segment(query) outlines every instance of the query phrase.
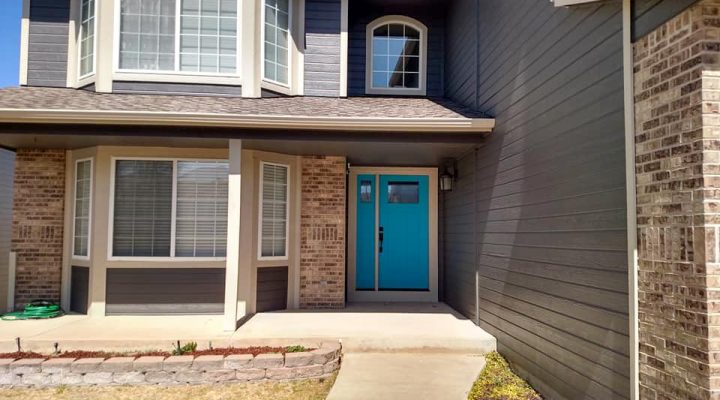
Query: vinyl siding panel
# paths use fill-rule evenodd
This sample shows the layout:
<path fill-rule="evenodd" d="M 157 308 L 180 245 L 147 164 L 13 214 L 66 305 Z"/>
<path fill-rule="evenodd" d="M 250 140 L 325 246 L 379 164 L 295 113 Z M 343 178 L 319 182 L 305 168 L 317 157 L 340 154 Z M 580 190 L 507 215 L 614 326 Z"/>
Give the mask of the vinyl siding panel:
<path fill-rule="evenodd" d="M 28 86 L 66 87 L 67 81 L 67 67 L 70 11 L 70 0 L 31 0 L 30 6 L 28 48 L 28 61 L 27 82 Z"/>
<path fill-rule="evenodd" d="M 107 272 L 106 315 L 139 314 L 222 314 L 224 307 L 225 269 L 221 268 L 109 268 Z"/>
<path fill-rule="evenodd" d="M 7 307 L 7 300 L 9 261 L 9 256 L 11 241 L 12 211 L 13 205 L 13 186 L 14 164 L 14 153 L 6 150 L 0 149 L 0 313 L 4 312 Z"/>
<path fill-rule="evenodd" d="M 587 399 L 629 398 L 629 364 L 628 309 L 622 58 L 622 24 L 620 4 L 611 2 L 559 9 L 549 3 L 530 0 L 481 0 L 476 3 L 460 0 L 448 11 L 447 97 L 496 117 L 497 128 L 477 150 L 459 159 L 456 189 L 445 195 L 445 300 L 497 338 L 499 350 L 548 398 Z"/>
<path fill-rule="evenodd" d="M 349 6 L 348 59 L 348 96 L 360 96 L 365 95 L 366 49 L 366 28 L 369 23 L 380 17 L 388 15 L 402 15 L 414 18 L 427 26 L 428 30 L 427 71 L 427 97 L 440 97 L 444 95 L 445 6 L 432 6 L 398 5 L 389 4 L 381 7 L 368 3 L 351 1 Z"/>
<path fill-rule="evenodd" d="M 243 94 L 241 86 L 223 85 L 195 84 L 169 83 L 147 82 L 115 81 L 113 84 L 113 93 L 120 93 L 145 94 L 185 95 L 239 97 Z"/>
<path fill-rule="evenodd" d="M 256 308 L 257 312 L 264 312 L 282 310 L 287 309 L 288 292 L 288 267 L 265 267 L 258 268 L 257 275 L 256 298 Z"/>
<path fill-rule="evenodd" d="M 305 69 L 304 76 L 306 96 L 319 96 L 338 97 L 340 93 L 340 44 L 341 0 L 306 0 L 305 5 Z"/>
<path fill-rule="evenodd" d="M 633 0 L 634 25 L 633 30 L 633 41 L 643 37 L 681 12 L 699 0 Z"/>

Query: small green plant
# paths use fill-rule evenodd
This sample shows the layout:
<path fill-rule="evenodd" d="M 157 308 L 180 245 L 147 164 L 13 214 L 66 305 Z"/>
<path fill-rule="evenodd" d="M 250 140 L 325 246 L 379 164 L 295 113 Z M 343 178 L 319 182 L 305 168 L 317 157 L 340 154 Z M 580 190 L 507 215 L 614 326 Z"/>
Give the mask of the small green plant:
<path fill-rule="evenodd" d="M 186 354 L 195 352 L 197 349 L 197 343 L 195 342 L 190 342 L 185 344 L 181 346 L 180 341 L 177 341 L 175 347 L 172 352 L 172 355 L 184 355 Z"/>
<path fill-rule="evenodd" d="M 288 346 L 285 348 L 285 352 L 288 353 L 294 353 L 303 352 L 307 351 L 307 348 L 303 347 L 305 346 L 298 345 L 294 345 L 292 346 Z"/>
<path fill-rule="evenodd" d="M 68 387 L 66 385 L 62 384 L 55 389 L 55 393 L 58 395 L 62 394 L 67 391 Z"/>
<path fill-rule="evenodd" d="M 486 364 L 480 375 L 470 391 L 468 398 L 470 400 L 542 400 L 539 394 L 533 390 L 531 386 L 515 374 L 510 367 L 505 359 L 496 351 L 486 355 Z"/>

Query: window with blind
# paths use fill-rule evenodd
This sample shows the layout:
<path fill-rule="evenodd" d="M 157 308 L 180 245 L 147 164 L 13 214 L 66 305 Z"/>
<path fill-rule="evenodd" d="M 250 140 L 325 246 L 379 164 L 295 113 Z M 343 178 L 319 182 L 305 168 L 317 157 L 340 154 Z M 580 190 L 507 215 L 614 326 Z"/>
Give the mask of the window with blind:
<path fill-rule="evenodd" d="M 262 162 L 261 167 L 261 179 L 259 223 L 260 234 L 259 241 L 259 259 L 287 258 L 288 211 L 288 200 L 289 166 Z"/>
<path fill-rule="evenodd" d="M 120 0 L 120 34 L 119 67 L 123 70 L 142 70 L 223 74 L 236 74 L 237 63 L 238 0 Z"/>
<path fill-rule="evenodd" d="M 211 258 L 226 257 L 228 161 L 141 160 L 116 160 L 115 167 L 113 234 L 113 257 L 150 257 Z"/>
<path fill-rule="evenodd" d="M 91 201 L 92 169 L 92 160 L 80 160 L 76 162 L 75 175 L 75 192 L 73 240 L 73 257 L 89 258 L 90 215 Z"/>

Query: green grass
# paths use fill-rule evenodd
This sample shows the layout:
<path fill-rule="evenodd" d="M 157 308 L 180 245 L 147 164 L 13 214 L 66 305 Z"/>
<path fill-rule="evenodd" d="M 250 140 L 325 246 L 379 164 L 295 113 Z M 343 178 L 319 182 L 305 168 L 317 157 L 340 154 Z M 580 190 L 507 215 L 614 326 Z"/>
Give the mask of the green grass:
<path fill-rule="evenodd" d="M 505 359 L 498 352 L 494 352 L 486 355 L 486 364 L 483 370 L 473 386 L 468 396 L 468 400 L 541 400 L 542 398 L 529 384 L 517 376 L 512 370 Z"/>

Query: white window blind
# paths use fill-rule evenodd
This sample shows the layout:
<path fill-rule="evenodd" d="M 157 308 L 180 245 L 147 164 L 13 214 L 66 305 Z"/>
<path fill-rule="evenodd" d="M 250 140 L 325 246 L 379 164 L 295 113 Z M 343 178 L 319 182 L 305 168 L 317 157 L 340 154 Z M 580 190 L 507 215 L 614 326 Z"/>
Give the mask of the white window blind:
<path fill-rule="evenodd" d="M 237 69 L 237 52 L 238 0 L 121 0 L 120 43 L 120 70 L 148 70 L 178 72 L 178 71 L 235 74 Z"/>
<path fill-rule="evenodd" d="M 80 40 L 80 75 L 84 76 L 92 74 L 94 71 L 94 56 L 95 22 L 95 0 L 82 0 L 81 13 Z"/>
<path fill-rule="evenodd" d="M 116 163 L 115 180 L 113 235 L 113 256 L 148 257 L 170 257 L 173 184 L 173 161 L 119 160 Z"/>
<path fill-rule="evenodd" d="M 225 257 L 226 253 L 228 182 L 229 167 L 227 162 L 177 161 L 177 185 L 176 228 L 175 256 L 180 257 Z"/>
<path fill-rule="evenodd" d="M 260 254 L 261 258 L 270 257 L 287 257 L 286 247 L 288 226 L 288 185 L 289 167 L 284 165 L 261 163 L 261 183 L 262 187 L 261 194 L 260 231 Z"/>
<path fill-rule="evenodd" d="M 92 160 L 83 160 L 76 163 L 75 180 L 74 230 L 73 255 L 79 257 L 89 257 L 89 223 L 91 199 L 92 171 Z"/>
<path fill-rule="evenodd" d="M 264 25 L 264 79 L 287 85 L 289 81 L 288 77 L 289 55 L 289 21 L 290 15 L 289 4 L 289 0 L 265 0 L 264 11 L 265 18 Z"/>

